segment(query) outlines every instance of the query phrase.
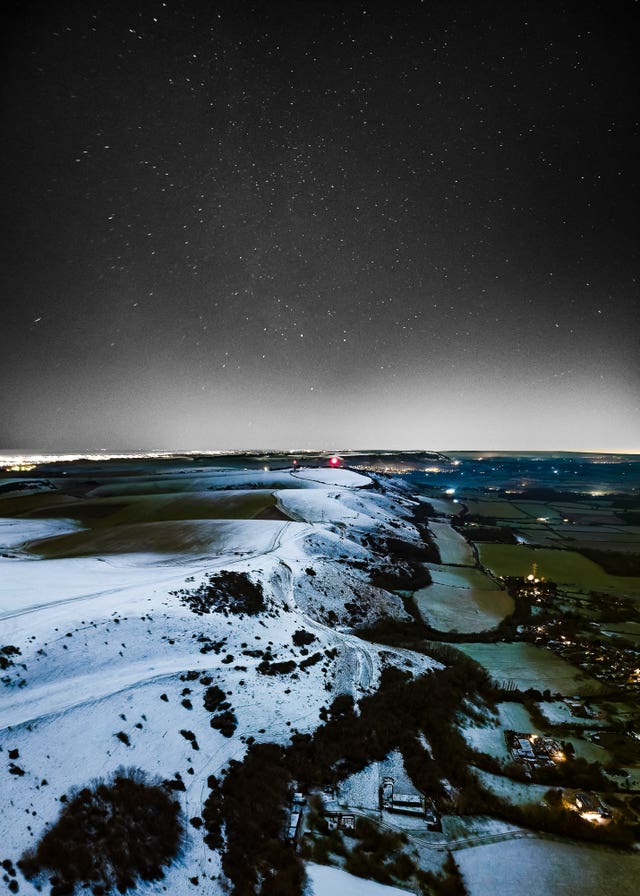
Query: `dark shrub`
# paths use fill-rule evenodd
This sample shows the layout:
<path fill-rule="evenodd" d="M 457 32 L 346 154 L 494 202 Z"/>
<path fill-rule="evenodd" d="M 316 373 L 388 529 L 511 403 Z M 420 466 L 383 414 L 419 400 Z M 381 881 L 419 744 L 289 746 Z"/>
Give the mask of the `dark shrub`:
<path fill-rule="evenodd" d="M 219 687 L 215 685 L 207 688 L 204 694 L 204 708 L 210 712 L 214 712 L 220 709 L 228 708 L 222 705 L 226 702 L 226 696 L 224 691 Z"/>
<path fill-rule="evenodd" d="M 232 736 L 236 729 L 237 725 L 237 719 L 232 710 L 226 710 L 214 716 L 210 721 L 210 726 L 215 729 L 220 731 L 221 734 L 228 738 Z"/>

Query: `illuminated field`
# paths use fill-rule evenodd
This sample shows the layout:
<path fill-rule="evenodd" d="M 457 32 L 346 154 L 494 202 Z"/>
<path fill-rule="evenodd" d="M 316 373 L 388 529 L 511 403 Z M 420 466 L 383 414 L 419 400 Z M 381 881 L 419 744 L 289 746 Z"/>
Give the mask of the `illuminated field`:
<path fill-rule="evenodd" d="M 640 577 L 611 576 L 597 564 L 574 551 L 556 550 L 549 548 L 534 549 L 524 545 L 506 545 L 482 544 L 478 546 L 481 563 L 495 574 L 502 576 L 525 576 L 531 572 L 533 564 L 537 564 L 538 575 L 571 589 L 582 591 L 594 590 L 636 596 L 640 596 Z"/>

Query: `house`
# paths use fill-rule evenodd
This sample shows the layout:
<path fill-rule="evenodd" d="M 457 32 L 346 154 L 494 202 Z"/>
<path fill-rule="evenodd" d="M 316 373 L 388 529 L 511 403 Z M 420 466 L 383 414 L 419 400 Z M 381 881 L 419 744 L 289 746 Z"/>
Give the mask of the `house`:
<path fill-rule="evenodd" d="M 295 844 L 299 837 L 301 829 L 306 800 L 301 793 L 294 792 L 289 809 L 286 825 L 285 836 L 285 840 L 289 843 Z"/>
<path fill-rule="evenodd" d="M 424 818 L 425 816 L 426 803 L 425 798 L 422 794 L 416 793 L 405 793 L 397 792 L 394 787 L 394 779 L 386 775 L 383 779 L 379 792 L 379 798 L 380 808 L 395 813 L 409 815 L 413 815 Z"/>

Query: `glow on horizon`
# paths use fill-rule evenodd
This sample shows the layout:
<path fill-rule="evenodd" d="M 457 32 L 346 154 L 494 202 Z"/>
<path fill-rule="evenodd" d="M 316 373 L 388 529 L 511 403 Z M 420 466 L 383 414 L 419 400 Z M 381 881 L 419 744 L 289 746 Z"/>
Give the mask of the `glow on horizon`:
<path fill-rule="evenodd" d="M 48 463 L 65 463 L 83 460 L 95 462 L 112 460 L 177 459 L 181 456 L 214 457 L 226 457 L 236 455 L 258 456 L 263 454 L 284 455 L 324 455 L 331 454 L 325 448 L 313 449 L 236 449 L 223 450 L 217 449 L 182 449 L 159 451 L 143 451 L 121 452 L 96 451 L 67 453 L 27 452 L 4 452 L 0 450 L 0 470 L 7 472 L 26 472 L 10 468 L 26 465 L 33 467 Z M 484 451 L 480 452 L 473 449 L 366 449 L 348 448 L 329 456 L 329 463 L 333 466 L 340 465 L 340 457 L 347 457 L 351 454 L 377 455 L 394 454 L 436 453 L 453 456 L 457 454 L 482 454 L 482 457 L 469 458 L 477 462 L 501 456 L 524 456 L 542 454 L 589 455 L 594 457 L 593 463 L 598 464 L 597 457 L 611 458 L 640 455 L 640 450 L 625 450 L 619 451 L 587 449 L 583 450 L 540 449 L 536 450 L 528 449 L 520 451 L 511 449 Z M 453 459 L 453 465 L 458 467 L 462 461 Z M 435 467 L 425 469 L 425 472 L 437 472 Z M 296 465 L 299 461 L 294 460 L 292 464 Z"/>

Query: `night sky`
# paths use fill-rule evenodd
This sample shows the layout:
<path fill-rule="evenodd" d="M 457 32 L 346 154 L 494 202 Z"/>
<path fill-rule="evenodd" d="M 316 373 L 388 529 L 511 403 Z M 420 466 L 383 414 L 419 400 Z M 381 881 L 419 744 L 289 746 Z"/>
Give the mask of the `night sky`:
<path fill-rule="evenodd" d="M 638 103 L 638 4 L 634 2 L 264 2 L 31 2 L 10 2 L 4 25 L 2 210 L 5 236 L 0 331 L 0 448 L 59 451 L 109 449 L 354 448 L 640 450 Z"/>

